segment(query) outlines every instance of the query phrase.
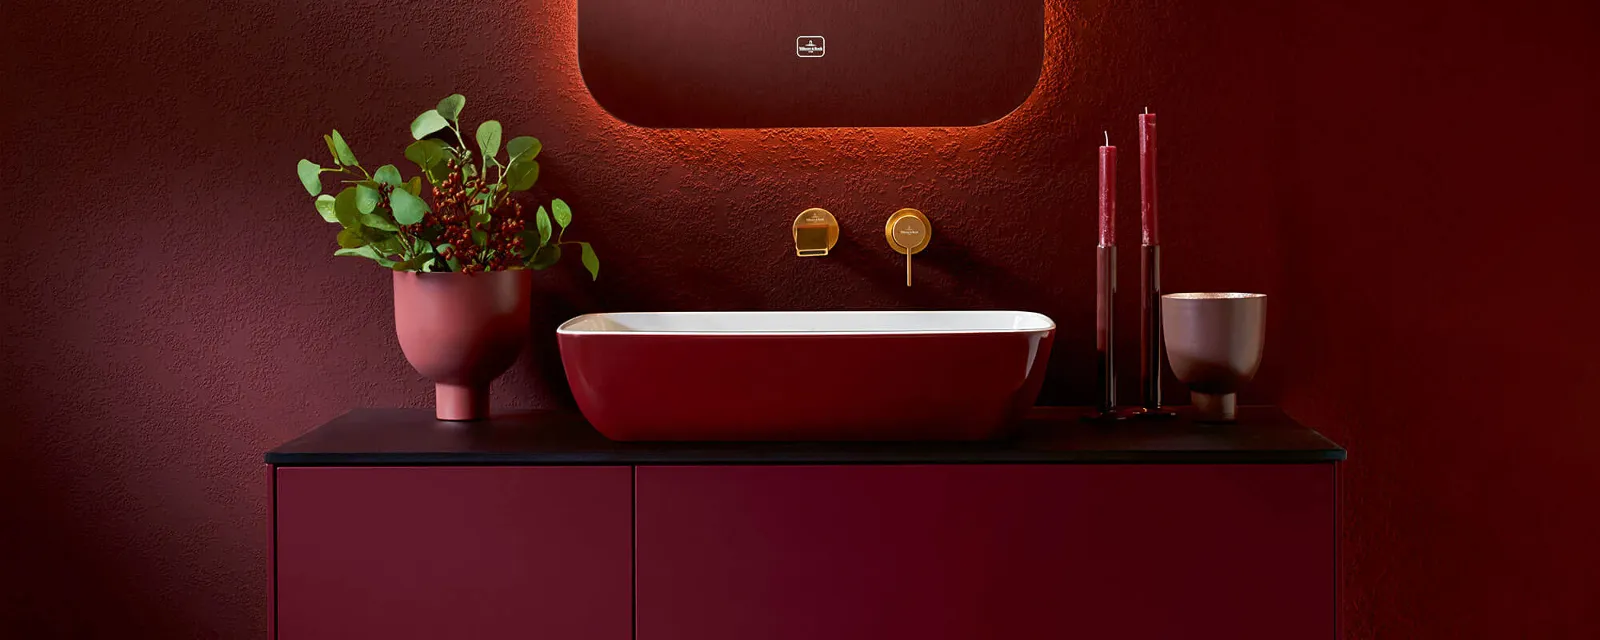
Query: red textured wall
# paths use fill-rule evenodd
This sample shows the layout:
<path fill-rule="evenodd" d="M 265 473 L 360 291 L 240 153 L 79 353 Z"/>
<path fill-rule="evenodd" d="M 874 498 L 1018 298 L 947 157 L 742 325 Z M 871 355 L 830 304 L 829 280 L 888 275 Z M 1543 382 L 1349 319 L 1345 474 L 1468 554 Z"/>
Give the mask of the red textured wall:
<path fill-rule="evenodd" d="M 289 170 L 297 158 L 319 154 L 318 132 L 337 126 L 367 163 L 400 162 L 409 118 L 451 90 L 469 95 L 468 119 L 492 117 L 546 142 L 542 186 L 575 205 L 577 234 L 601 248 L 602 282 L 582 283 L 575 266 L 540 278 L 536 349 L 496 389 L 502 407 L 567 403 L 549 327 L 579 311 L 610 310 L 1014 307 L 1046 312 L 1062 325 L 1044 401 L 1090 401 L 1095 148 L 1105 127 L 1125 150 L 1122 194 L 1136 194 L 1134 113 L 1147 103 L 1161 113 L 1164 223 L 1170 288 L 1256 290 L 1275 295 L 1267 359 L 1252 399 L 1277 400 L 1350 442 L 1349 625 L 1364 635 L 1450 636 L 1464 625 L 1574 631 L 1595 623 L 1574 604 L 1593 594 L 1594 554 L 1579 544 L 1595 525 L 1563 508 L 1595 492 L 1577 454 L 1596 423 L 1561 395 L 1594 388 L 1593 341 L 1577 345 L 1577 279 L 1561 279 L 1557 266 L 1582 272 L 1577 235 L 1524 223 L 1546 214 L 1580 222 L 1576 187 L 1593 174 L 1593 160 L 1554 143 L 1558 126 L 1592 139 L 1593 88 L 1573 89 L 1593 62 L 1594 10 L 1569 1 L 1565 15 L 1519 9 L 1514 23 L 1473 8 L 1463 17 L 1289 6 L 1282 2 L 1178 3 L 1050 0 L 1048 58 L 1041 88 L 1013 117 L 976 130 L 651 131 L 616 123 L 589 98 L 576 69 L 574 0 L 392 3 L 6 0 L 0 7 L 5 200 L 0 458 L 1 629 L 65 637 L 260 638 L 266 626 L 266 502 L 259 453 L 353 405 L 426 405 L 430 387 L 406 366 L 393 336 L 387 277 L 370 264 L 331 257 L 333 230 L 318 219 Z M 910 291 L 880 233 L 884 218 L 902 205 L 928 211 L 937 231 Z M 846 230 L 833 257 L 795 259 L 786 224 L 809 205 L 831 208 Z M 1528 410 L 1549 405 L 1566 421 L 1527 423 Z M 1124 238 L 1133 237 L 1134 201 L 1124 198 Z M 1138 308 L 1131 294 L 1121 301 L 1130 328 Z M 1131 368 L 1137 336 L 1126 330 L 1124 352 Z M 1429 145 L 1404 142 L 1419 127 Z"/>

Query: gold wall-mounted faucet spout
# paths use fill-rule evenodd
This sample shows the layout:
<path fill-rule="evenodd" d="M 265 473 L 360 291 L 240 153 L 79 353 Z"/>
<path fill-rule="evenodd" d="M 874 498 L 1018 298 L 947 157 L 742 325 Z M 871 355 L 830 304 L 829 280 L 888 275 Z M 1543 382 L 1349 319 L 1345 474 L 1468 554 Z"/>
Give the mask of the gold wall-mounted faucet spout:
<path fill-rule="evenodd" d="M 804 211 L 795 219 L 792 225 L 793 238 L 797 255 L 801 257 L 813 257 L 826 256 L 837 243 L 839 236 L 839 226 L 835 218 L 829 211 L 819 208 L 812 208 Z"/>

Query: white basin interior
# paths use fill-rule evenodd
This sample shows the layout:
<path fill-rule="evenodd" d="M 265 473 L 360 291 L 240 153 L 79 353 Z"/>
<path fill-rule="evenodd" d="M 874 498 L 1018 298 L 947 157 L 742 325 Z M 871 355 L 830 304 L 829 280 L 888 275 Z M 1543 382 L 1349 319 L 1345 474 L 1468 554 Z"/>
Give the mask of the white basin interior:
<path fill-rule="evenodd" d="M 772 312 L 688 312 L 588 314 L 563 323 L 558 332 L 568 334 L 610 333 L 691 335 L 698 334 L 719 334 L 761 335 L 802 333 L 825 335 L 1026 332 L 1053 330 L 1055 326 L 1051 318 L 1038 313 L 1014 311 L 803 311 L 793 312 L 776 311 Z"/>

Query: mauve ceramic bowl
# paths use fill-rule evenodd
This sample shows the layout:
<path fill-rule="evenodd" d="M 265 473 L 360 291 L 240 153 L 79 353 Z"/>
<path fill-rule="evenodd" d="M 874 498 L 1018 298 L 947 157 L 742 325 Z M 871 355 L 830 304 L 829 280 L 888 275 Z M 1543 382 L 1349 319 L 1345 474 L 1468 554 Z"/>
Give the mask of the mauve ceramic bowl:
<path fill-rule="evenodd" d="M 598 431 L 615 440 L 975 440 L 997 436 L 1038 397 L 1056 327 L 1049 317 L 1034 313 L 1001 311 L 840 312 L 623 313 L 587 315 L 569 321 L 557 330 L 562 359 L 579 408 Z"/>
<path fill-rule="evenodd" d="M 1202 421 L 1229 422 L 1235 420 L 1236 394 L 1257 372 L 1265 348 L 1266 295 L 1250 293 L 1179 293 L 1162 296 L 1163 335 L 1169 363 L 1176 377 L 1190 387 L 1192 399 Z"/>

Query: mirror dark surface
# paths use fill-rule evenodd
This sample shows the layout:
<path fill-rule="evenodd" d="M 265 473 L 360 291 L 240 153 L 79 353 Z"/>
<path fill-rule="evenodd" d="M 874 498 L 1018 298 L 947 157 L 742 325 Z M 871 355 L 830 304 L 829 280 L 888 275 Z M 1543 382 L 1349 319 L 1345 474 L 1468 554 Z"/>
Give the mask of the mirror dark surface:
<path fill-rule="evenodd" d="M 584 81 L 601 106 L 626 123 L 655 128 L 876 127 L 976 126 L 1000 119 L 1024 103 L 1037 84 L 1043 62 L 1044 9 L 1042 0 L 579 0 L 579 58 Z"/>

